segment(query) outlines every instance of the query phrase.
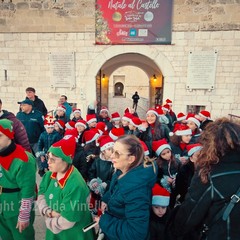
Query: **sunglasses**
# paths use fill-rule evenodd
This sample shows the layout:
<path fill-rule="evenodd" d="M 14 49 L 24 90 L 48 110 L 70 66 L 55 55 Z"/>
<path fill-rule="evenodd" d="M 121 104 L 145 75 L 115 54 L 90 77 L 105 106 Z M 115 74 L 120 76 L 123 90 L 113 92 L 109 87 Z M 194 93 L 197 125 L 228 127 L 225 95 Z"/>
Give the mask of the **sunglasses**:
<path fill-rule="evenodd" d="M 115 158 L 120 158 L 121 154 L 122 155 L 130 156 L 130 154 L 128 154 L 120 153 L 116 150 L 112 152 L 114 153 L 111 154 L 113 154 Z"/>

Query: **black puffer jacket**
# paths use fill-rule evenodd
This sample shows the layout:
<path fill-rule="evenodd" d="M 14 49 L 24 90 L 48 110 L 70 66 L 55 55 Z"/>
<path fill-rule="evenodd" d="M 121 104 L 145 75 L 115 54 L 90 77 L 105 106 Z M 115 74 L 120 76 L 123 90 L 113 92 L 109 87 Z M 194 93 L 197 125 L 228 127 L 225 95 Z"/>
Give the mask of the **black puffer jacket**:
<path fill-rule="evenodd" d="M 197 174 L 194 175 L 190 188 L 185 200 L 178 211 L 173 225 L 171 231 L 176 237 L 176 238 L 190 231 L 205 222 L 209 226 L 211 226 L 207 234 L 207 240 L 223 240 L 227 239 L 234 240 L 240 240 L 240 234 L 239 220 L 240 212 L 240 201 L 235 205 L 226 222 L 220 219 L 212 225 L 214 217 L 224 206 L 226 202 L 229 203 L 231 196 L 235 194 L 240 186 L 240 151 L 236 152 L 232 152 L 221 159 L 218 164 L 212 165 L 211 178 L 207 184 L 203 184 Z"/>
<path fill-rule="evenodd" d="M 24 126 L 21 121 L 17 119 L 15 115 L 13 113 L 9 112 L 6 110 L 2 110 L 0 113 L 0 119 L 7 119 L 13 122 L 14 140 L 15 143 L 20 145 L 25 149 L 28 151 L 31 151 L 31 149 L 27 133 Z"/>

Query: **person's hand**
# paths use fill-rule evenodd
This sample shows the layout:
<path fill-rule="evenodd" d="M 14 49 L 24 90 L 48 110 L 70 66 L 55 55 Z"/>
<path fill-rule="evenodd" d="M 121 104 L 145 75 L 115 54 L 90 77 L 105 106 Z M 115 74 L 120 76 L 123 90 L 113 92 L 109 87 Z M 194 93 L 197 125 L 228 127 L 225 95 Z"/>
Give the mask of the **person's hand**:
<path fill-rule="evenodd" d="M 100 218 L 99 216 L 95 216 L 94 218 L 94 222 L 95 220 L 97 224 L 99 224 Z"/>
<path fill-rule="evenodd" d="M 169 177 L 167 179 L 168 184 L 171 185 L 173 182 L 173 178 Z"/>
<path fill-rule="evenodd" d="M 19 229 L 19 232 L 22 233 L 22 231 L 26 229 L 29 225 L 29 221 L 27 222 L 22 222 L 18 221 L 16 227 L 16 229 Z"/>
<path fill-rule="evenodd" d="M 95 181 L 92 185 L 92 187 L 93 189 L 98 187 L 98 183 L 96 182 Z"/>
<path fill-rule="evenodd" d="M 42 162 L 46 161 L 45 160 L 45 156 L 40 156 L 41 163 Z"/>
<path fill-rule="evenodd" d="M 187 163 L 188 162 L 188 158 L 184 157 L 180 157 L 179 159 L 183 165 Z"/>
<path fill-rule="evenodd" d="M 103 214 L 106 209 L 107 211 L 107 204 L 105 202 L 101 202 L 101 210 Z"/>
<path fill-rule="evenodd" d="M 55 211 L 52 211 L 52 215 L 51 213 L 53 219 L 55 216 L 57 218 L 61 216 L 61 214 Z"/>

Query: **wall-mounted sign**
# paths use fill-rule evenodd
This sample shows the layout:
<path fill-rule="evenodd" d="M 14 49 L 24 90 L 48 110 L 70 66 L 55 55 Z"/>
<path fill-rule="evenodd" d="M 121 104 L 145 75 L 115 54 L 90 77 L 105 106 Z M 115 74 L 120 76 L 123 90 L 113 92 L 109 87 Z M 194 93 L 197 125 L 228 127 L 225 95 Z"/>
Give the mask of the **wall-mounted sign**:
<path fill-rule="evenodd" d="M 96 44 L 167 44 L 171 44 L 172 22 L 172 0 L 101 0 L 96 0 L 95 26 L 96 32 Z"/>
<path fill-rule="evenodd" d="M 188 61 L 187 83 L 186 88 L 190 90 L 195 89 L 205 89 L 212 90 L 214 89 L 217 58 L 217 51 L 200 51 L 196 52 L 189 52 Z"/>
<path fill-rule="evenodd" d="M 50 70 L 51 82 L 51 87 L 55 88 L 59 87 L 68 88 L 75 88 L 75 54 L 74 52 L 68 53 L 61 53 L 56 52 L 58 53 L 49 53 Z"/>

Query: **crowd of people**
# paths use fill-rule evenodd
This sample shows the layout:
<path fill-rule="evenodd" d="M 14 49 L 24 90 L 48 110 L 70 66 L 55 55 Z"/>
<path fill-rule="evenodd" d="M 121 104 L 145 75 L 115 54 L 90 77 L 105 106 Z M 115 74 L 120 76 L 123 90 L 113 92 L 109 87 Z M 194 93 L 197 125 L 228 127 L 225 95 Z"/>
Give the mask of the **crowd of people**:
<path fill-rule="evenodd" d="M 94 104 L 89 104 L 87 115 L 83 117 L 80 109 L 72 109 L 67 102 L 67 97 L 62 95 L 53 115 L 47 115 L 47 110 L 42 100 L 35 95 L 35 89 L 30 87 L 26 89 L 26 99 L 20 102 L 20 111 L 15 115 L 3 109 L 0 101 L 0 234 L 1 240 L 22 239 L 34 239 L 34 212 L 33 203 L 36 199 L 40 214 L 44 217 L 46 225 L 46 240 L 59 239 L 64 240 L 70 237 L 81 240 L 103 239 L 110 240 L 118 239 L 175 240 L 224 239 L 235 240 L 240 239 L 240 232 L 238 217 L 240 213 L 240 184 L 237 180 L 240 175 L 240 123 L 224 117 L 212 121 L 210 111 L 203 110 L 198 113 L 174 113 L 171 100 L 167 99 L 162 106 L 158 105 L 146 110 L 146 119 L 140 119 L 135 109 L 126 108 L 123 115 L 117 112 L 111 113 L 108 108 L 103 106 L 98 113 Z M 40 185 L 36 186 L 36 172 L 42 177 Z M 85 227 L 94 221 L 90 227 Z"/>

